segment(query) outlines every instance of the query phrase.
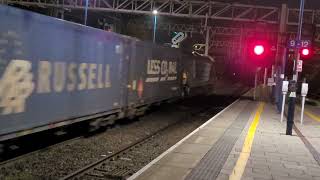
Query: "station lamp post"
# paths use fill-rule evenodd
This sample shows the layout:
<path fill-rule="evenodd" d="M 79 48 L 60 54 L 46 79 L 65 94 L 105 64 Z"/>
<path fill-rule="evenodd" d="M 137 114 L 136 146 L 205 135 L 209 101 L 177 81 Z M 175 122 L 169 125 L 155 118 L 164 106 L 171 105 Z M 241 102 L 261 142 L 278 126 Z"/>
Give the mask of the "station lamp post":
<path fill-rule="evenodd" d="M 154 21 L 153 24 L 154 22 L 153 33 L 153 43 L 155 43 L 156 32 L 157 22 L 157 17 L 158 11 L 157 10 L 153 10 L 152 13 L 154 17 Z"/>

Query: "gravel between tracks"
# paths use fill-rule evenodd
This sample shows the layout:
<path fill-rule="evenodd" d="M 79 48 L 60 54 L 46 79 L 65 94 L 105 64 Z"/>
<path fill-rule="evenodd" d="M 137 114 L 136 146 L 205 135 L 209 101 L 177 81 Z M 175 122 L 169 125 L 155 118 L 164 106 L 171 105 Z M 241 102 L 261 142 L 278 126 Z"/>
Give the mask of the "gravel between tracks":
<path fill-rule="evenodd" d="M 159 142 L 155 149 L 147 155 L 148 159 L 142 161 L 135 166 L 135 170 L 138 170 L 150 161 L 155 158 L 203 123 L 233 100 L 230 98 L 211 96 L 209 97 L 195 97 L 198 99 L 192 99 L 179 103 L 167 104 L 163 105 L 156 111 L 142 117 L 137 121 L 130 123 L 117 126 L 97 135 L 86 138 L 81 138 L 66 144 L 45 150 L 31 155 L 4 166 L 0 167 L 0 179 L 58 179 L 67 175 L 93 162 L 98 160 L 103 156 L 116 151 L 154 132 L 179 120 L 179 126 L 174 126 L 170 131 L 159 138 Z M 210 113 L 197 113 L 202 109 L 218 107 L 216 111 L 210 111 Z M 189 121 L 182 121 L 187 118 Z"/>

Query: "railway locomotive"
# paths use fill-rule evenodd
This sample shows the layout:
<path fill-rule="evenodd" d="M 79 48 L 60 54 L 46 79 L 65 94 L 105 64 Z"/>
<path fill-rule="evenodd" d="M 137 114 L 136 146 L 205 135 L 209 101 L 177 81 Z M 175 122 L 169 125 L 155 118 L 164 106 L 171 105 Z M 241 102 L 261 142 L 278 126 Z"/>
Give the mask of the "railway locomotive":
<path fill-rule="evenodd" d="M 28 134 L 83 121 L 88 121 L 91 125 L 109 123 L 124 117 L 131 117 L 143 114 L 150 105 L 173 99 L 180 98 L 194 92 L 198 89 L 209 89 L 213 83 L 213 64 L 209 59 L 184 53 L 177 49 L 165 47 L 142 41 L 135 38 L 101 30 L 7 6 L 0 5 L 0 142 Z M 92 123 L 91 119 L 96 119 Z"/>

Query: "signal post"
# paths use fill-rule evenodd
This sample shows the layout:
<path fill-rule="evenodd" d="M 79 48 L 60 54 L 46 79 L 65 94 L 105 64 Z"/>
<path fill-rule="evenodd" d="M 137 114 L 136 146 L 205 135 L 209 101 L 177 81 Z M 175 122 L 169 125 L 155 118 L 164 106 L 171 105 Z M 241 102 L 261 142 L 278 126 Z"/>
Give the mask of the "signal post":
<path fill-rule="evenodd" d="M 294 47 L 296 50 L 296 56 L 294 66 L 294 71 L 292 79 L 290 82 L 289 87 L 290 92 L 289 95 L 288 114 L 287 118 L 287 122 L 286 135 L 292 135 L 292 130 L 294 123 L 295 106 L 297 85 L 298 79 L 298 73 L 302 71 L 302 64 L 301 57 L 308 57 L 310 54 L 310 50 L 311 42 L 307 41 L 301 40 L 302 28 L 303 23 L 304 7 L 305 0 L 300 0 L 299 25 L 298 23 L 298 27 L 297 38 L 294 42 Z M 293 41 L 291 41 L 291 46 Z"/>

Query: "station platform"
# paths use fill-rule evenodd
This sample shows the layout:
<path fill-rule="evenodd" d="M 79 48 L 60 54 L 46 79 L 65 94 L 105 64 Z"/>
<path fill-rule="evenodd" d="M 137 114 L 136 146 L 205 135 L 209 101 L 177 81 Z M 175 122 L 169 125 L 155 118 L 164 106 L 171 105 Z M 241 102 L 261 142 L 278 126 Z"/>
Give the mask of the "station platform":
<path fill-rule="evenodd" d="M 307 105 L 305 114 L 304 123 L 300 124 L 299 108 L 297 108 L 294 128 L 292 136 L 285 135 L 286 129 L 286 121 L 280 123 L 280 115 L 277 111 L 275 106 L 268 102 L 252 100 L 252 92 L 248 92 L 232 104 L 216 115 L 165 152 L 128 179 L 147 180 L 178 180 L 183 179 L 190 180 L 229 179 L 233 180 L 240 179 L 250 180 L 263 179 L 295 180 L 296 179 L 320 180 L 320 125 L 320 108 Z"/>

